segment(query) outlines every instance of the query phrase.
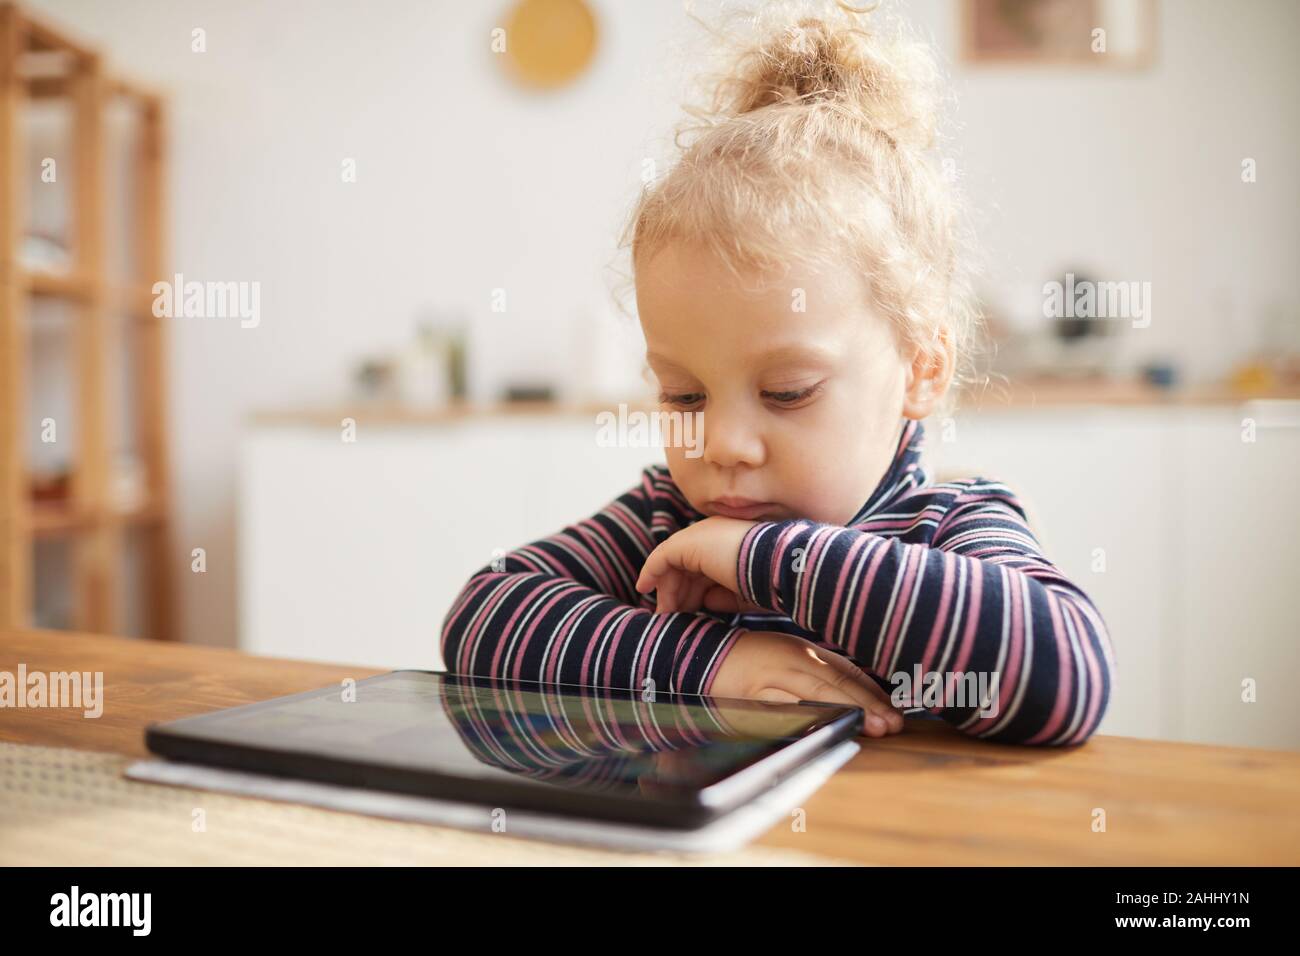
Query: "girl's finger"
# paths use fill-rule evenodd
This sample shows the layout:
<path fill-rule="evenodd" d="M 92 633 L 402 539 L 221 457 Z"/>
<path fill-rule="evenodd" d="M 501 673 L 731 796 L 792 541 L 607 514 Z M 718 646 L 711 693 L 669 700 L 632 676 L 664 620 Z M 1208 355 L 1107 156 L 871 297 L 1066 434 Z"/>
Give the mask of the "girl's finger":
<path fill-rule="evenodd" d="M 886 717 L 880 713 L 880 704 L 856 680 L 827 663 L 822 662 L 823 674 L 804 671 L 785 672 L 782 676 L 781 687 L 801 695 L 803 700 L 848 704 L 862 708 L 864 712 L 864 733 L 869 736 L 884 736 L 891 731 Z"/>
<path fill-rule="evenodd" d="M 846 674 L 864 686 L 874 695 L 883 701 L 888 702 L 890 698 L 867 673 L 848 657 L 826 649 L 818 648 L 817 657 L 839 671 Z"/>
<path fill-rule="evenodd" d="M 655 590 L 661 577 L 665 575 L 669 568 L 661 546 L 651 551 L 644 562 L 636 584 L 637 590 L 643 593 Z"/>
<path fill-rule="evenodd" d="M 676 576 L 671 574 L 657 579 L 655 589 L 657 601 L 656 608 L 656 613 L 671 613 L 674 609 L 674 593 L 676 585 Z"/>
<path fill-rule="evenodd" d="M 635 589 L 639 592 L 645 594 L 655 589 L 656 581 L 655 575 L 651 571 L 648 562 L 641 570 L 635 584 Z"/>
<path fill-rule="evenodd" d="M 874 702 L 871 711 L 881 718 L 892 731 L 896 732 L 902 729 L 904 721 L 902 715 L 893 704 L 889 694 L 876 683 L 873 678 L 854 663 L 849 658 L 831 651 L 819 652 L 818 656 L 839 672 L 845 675 L 863 689 Z"/>
<path fill-rule="evenodd" d="M 672 569 L 661 581 L 661 586 L 666 585 L 666 600 L 664 613 L 674 613 L 690 609 L 687 604 L 689 579 L 676 569 Z"/>

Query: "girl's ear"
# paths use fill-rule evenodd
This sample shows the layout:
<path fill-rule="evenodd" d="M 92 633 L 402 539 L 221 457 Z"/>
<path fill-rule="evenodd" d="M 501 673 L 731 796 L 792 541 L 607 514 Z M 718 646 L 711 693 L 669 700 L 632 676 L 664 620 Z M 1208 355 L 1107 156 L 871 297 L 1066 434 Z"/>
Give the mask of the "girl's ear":
<path fill-rule="evenodd" d="M 911 419 L 922 419 L 929 416 L 947 391 L 955 372 L 956 356 L 951 334 L 947 326 L 941 326 L 936 329 L 930 345 L 918 349 L 907 371 L 907 382 L 904 396 L 903 409 L 904 416 Z"/>

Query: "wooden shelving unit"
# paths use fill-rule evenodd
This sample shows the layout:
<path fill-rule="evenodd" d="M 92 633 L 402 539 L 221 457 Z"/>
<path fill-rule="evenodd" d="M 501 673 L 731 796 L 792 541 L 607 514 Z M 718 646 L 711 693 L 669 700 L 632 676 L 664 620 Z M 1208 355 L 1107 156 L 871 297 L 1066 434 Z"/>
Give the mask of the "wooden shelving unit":
<path fill-rule="evenodd" d="M 0 4 L 0 269 L 0 628 L 31 626 L 34 595 L 33 555 L 37 539 L 64 538 L 71 544 L 71 628 L 91 632 L 125 633 L 120 596 L 126 534 L 138 535 L 143 569 L 142 636 L 175 640 L 165 409 L 165 320 L 152 316 L 153 282 L 164 277 L 165 107 L 159 95 L 109 75 L 99 54 L 9 2 Z M 32 304 L 42 298 L 62 302 L 72 316 L 65 336 L 76 433 L 66 497 L 36 502 L 28 459 L 28 438 L 44 415 L 32 405 L 28 367 Z M 71 115 L 71 186 L 67 197 L 70 262 L 65 270 L 34 269 L 24 263 L 23 247 L 27 226 L 27 191 L 39 174 L 25 151 L 24 124 L 29 110 L 41 102 L 62 104 Z M 126 423 L 112 420 L 107 379 L 124 341 L 130 357 L 134 450 L 143 475 L 141 499 L 125 504 L 114 499 L 113 440 Z M 124 104 L 131 112 L 134 135 L 129 164 L 132 200 L 127 234 L 109 237 L 106 216 L 106 115 Z M 106 257 L 109 242 L 132 244 L 134 274 L 110 280 Z"/>

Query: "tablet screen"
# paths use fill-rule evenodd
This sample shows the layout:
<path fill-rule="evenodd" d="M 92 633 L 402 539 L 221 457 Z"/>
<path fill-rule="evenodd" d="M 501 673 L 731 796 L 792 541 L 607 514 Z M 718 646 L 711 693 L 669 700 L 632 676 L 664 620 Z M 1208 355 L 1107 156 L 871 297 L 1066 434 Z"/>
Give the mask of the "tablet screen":
<path fill-rule="evenodd" d="M 631 690 L 549 685 L 419 671 L 401 671 L 173 722 L 159 729 L 169 735 L 272 751 L 321 755 L 340 760 L 397 767 L 456 777 L 527 779 L 566 786 L 647 793 L 649 788 L 696 790 L 719 780 L 827 724 L 844 722 L 853 709 L 830 705 L 774 703 L 658 693 L 651 701 Z"/>

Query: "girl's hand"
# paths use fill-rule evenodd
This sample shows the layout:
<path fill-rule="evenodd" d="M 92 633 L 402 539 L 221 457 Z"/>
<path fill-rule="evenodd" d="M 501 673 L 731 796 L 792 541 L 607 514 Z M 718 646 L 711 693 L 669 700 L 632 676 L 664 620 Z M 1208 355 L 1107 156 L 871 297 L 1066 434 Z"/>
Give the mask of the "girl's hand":
<path fill-rule="evenodd" d="M 878 737 L 900 732 L 904 724 L 903 716 L 893 705 L 887 693 L 868 675 L 847 658 L 794 635 L 769 631 L 744 631 L 724 658 L 709 690 L 709 696 L 791 702 L 802 700 L 821 701 L 859 706 L 864 710 L 864 735 Z"/>
<path fill-rule="evenodd" d="M 736 573 L 740 544 L 744 536 L 756 522 L 720 516 L 710 516 L 677 532 L 655 548 L 647 557 L 636 584 L 636 590 L 642 594 L 657 590 L 657 612 L 697 611 L 703 608 L 726 612 L 752 611 L 761 612 L 767 611 L 739 598 Z"/>

